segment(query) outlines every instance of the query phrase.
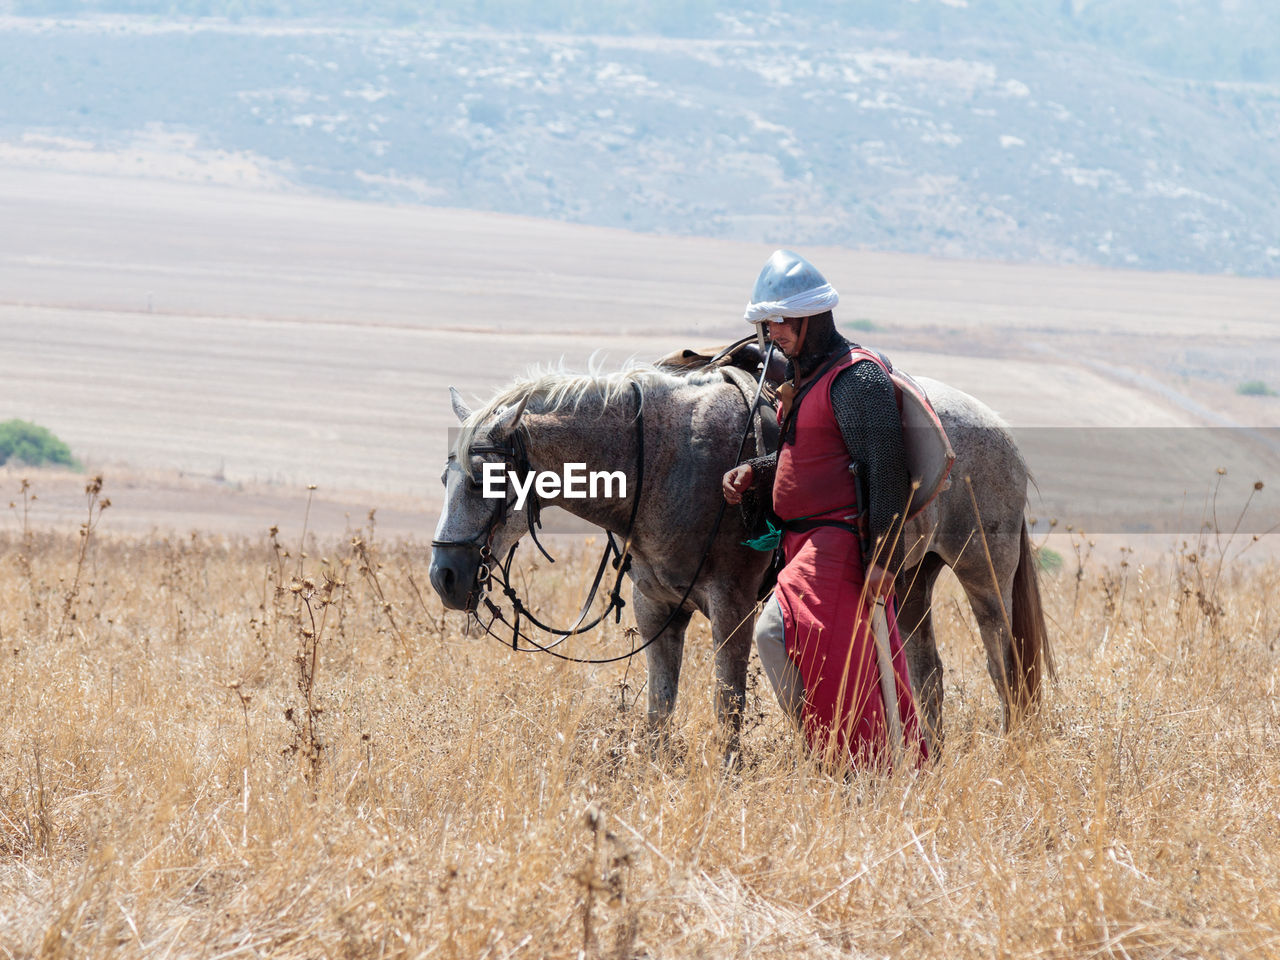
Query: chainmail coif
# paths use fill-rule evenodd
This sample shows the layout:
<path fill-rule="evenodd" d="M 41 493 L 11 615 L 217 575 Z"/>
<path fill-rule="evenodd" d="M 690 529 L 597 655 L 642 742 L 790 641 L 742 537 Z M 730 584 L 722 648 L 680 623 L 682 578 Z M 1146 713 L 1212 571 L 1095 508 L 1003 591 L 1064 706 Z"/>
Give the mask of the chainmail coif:
<path fill-rule="evenodd" d="M 809 318 L 804 340 L 799 355 L 788 363 L 788 379 L 794 379 L 797 373 L 802 379 L 811 376 L 832 354 L 842 350 L 847 351 L 850 343 L 836 331 L 833 313 L 828 311 Z"/>

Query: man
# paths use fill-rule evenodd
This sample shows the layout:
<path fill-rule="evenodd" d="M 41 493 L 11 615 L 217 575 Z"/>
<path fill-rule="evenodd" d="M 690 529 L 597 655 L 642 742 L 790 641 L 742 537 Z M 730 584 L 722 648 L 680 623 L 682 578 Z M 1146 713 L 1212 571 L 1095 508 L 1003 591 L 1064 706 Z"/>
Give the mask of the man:
<path fill-rule="evenodd" d="M 888 740 L 897 723 L 887 714 L 871 621 L 876 598 L 884 598 L 891 660 L 897 712 L 908 758 L 922 759 L 925 752 L 892 603 L 893 572 L 901 561 L 900 528 L 908 506 L 910 482 L 894 386 L 881 360 L 838 334 L 832 312 L 839 295 L 812 264 L 791 251 L 779 250 L 772 255 L 758 277 L 746 314 L 787 358 L 789 381 L 780 388 L 780 452 L 743 463 L 723 476 L 724 497 L 738 504 L 746 490 L 772 491 L 773 510 L 782 522 L 785 565 L 756 625 L 755 638 L 761 661 L 784 709 L 798 722 L 814 751 L 843 765 L 887 767 L 897 747 Z"/>

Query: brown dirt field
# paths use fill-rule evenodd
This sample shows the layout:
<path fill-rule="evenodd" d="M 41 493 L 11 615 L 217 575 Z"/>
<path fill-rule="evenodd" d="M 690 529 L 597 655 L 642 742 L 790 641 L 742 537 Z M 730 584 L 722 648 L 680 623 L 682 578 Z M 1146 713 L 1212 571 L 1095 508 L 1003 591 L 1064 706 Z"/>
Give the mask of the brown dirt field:
<path fill-rule="evenodd" d="M 279 193 L 58 173 L 9 166 L 0 170 L 0 337 L 9 364 L 0 386 L 0 411 L 53 428 L 95 470 L 122 470 L 133 478 L 113 522 L 131 528 L 241 529 L 240 514 L 271 515 L 276 488 L 285 504 L 312 482 L 325 494 L 368 490 L 381 505 L 406 497 L 431 521 L 451 416 L 444 387 L 452 382 L 470 396 L 484 396 L 532 363 L 564 361 L 580 369 L 597 349 L 609 365 L 631 355 L 649 359 L 679 346 L 723 342 L 745 331 L 739 313 L 766 246 L 667 238 L 455 210 L 374 206 Z M 1229 425 L 1274 426 L 1280 422 L 1280 397 L 1238 397 L 1234 386 L 1280 368 L 1280 332 L 1273 320 L 1280 282 L 936 260 L 834 249 L 807 250 L 843 291 L 842 319 L 870 318 L 876 329 L 856 336 L 893 354 L 904 369 L 950 382 L 984 400 L 1017 427 Z M 143 496 L 137 478 L 175 473 L 218 478 L 181 509 L 179 491 Z M 237 510 L 208 509 L 229 483 L 237 491 Z"/>

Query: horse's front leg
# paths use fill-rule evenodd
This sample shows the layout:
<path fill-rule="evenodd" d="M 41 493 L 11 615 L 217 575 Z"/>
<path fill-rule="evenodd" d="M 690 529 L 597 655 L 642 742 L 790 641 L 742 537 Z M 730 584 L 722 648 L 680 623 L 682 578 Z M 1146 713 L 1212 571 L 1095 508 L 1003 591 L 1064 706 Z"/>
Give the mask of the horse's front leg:
<path fill-rule="evenodd" d="M 665 740 L 670 715 L 673 709 L 678 689 L 686 629 L 692 613 L 678 609 L 672 616 L 673 606 L 647 597 L 637 589 L 633 593 L 634 614 L 643 641 L 647 641 L 661 630 L 661 635 L 645 648 L 648 667 L 648 718 L 651 730 Z"/>
<path fill-rule="evenodd" d="M 738 754 L 745 706 L 747 670 L 755 621 L 756 606 L 753 597 L 712 598 L 710 617 L 715 648 L 716 690 L 716 716 L 726 735 L 726 761 L 730 760 Z"/>

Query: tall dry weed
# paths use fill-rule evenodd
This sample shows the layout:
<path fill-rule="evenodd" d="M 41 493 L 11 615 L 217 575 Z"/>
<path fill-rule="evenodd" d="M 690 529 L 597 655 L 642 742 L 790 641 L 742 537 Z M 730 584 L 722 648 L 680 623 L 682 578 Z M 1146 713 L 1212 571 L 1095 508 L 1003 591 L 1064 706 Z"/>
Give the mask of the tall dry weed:
<path fill-rule="evenodd" d="M 1254 957 L 1280 953 L 1280 767 L 1276 753 L 1280 567 L 1234 560 L 1238 545 L 1212 570 L 1197 543 L 1107 562 L 1095 554 L 1043 581 L 1061 672 L 1040 715 L 1006 737 L 981 648 L 953 581 L 941 580 L 934 618 L 946 667 L 946 752 L 922 775 L 833 781 L 810 762 L 767 691 L 755 693 L 740 766 L 726 770 L 712 706 L 713 662 L 706 622 L 692 625 L 670 744 L 656 753 L 645 736 L 642 664 L 581 667 L 521 654 L 472 633 L 420 588 L 428 550 L 357 531 L 338 543 L 187 537 L 110 538 L 99 528 L 84 559 L 79 538 L 20 531 L 0 539 L 0 629 L 4 658 L 0 747 L 0 956 L 552 957 Z M 590 561 L 565 556 L 555 565 L 523 568 L 533 602 L 551 616 L 571 617 L 590 578 Z M 625 622 L 573 642 L 581 654 L 626 650 Z M 63 631 L 63 601 L 81 569 L 73 626 Z M 291 753 L 311 709 L 312 733 Z"/>

